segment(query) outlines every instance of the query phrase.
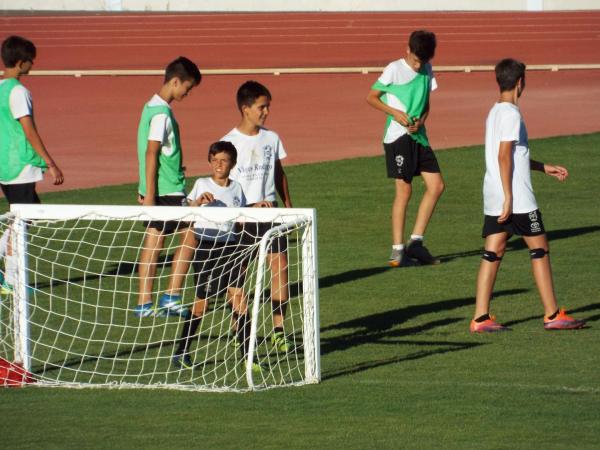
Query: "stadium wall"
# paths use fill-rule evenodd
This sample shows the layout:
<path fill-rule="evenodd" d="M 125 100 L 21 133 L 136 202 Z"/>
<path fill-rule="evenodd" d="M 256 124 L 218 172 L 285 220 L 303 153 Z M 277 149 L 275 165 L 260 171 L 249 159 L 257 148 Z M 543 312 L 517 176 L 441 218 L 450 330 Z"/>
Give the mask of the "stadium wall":
<path fill-rule="evenodd" d="M 307 0 L 291 2 L 286 0 L 20 0 L 0 0 L 1 10 L 5 12 L 10 11 L 104 11 L 108 12 L 125 11 L 174 12 L 248 12 L 302 11 L 306 12 L 317 11 L 548 11 L 571 10 L 600 10 L 600 1 L 596 0 L 505 0 L 501 2 L 481 0 L 424 0 L 417 5 L 399 0 Z"/>

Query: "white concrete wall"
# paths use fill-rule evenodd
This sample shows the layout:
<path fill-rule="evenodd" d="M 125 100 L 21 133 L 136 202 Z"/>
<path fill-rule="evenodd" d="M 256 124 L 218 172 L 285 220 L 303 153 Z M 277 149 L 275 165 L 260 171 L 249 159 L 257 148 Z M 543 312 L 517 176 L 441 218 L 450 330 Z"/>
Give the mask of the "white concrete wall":
<path fill-rule="evenodd" d="M 494 11 L 498 10 L 527 11 L 580 10 L 600 10 L 600 0 L 432 0 L 423 0 L 416 2 L 401 0 L 0 0 L 0 10 L 51 11 L 153 11 L 157 12 L 174 11 L 220 12 L 267 11 Z"/>

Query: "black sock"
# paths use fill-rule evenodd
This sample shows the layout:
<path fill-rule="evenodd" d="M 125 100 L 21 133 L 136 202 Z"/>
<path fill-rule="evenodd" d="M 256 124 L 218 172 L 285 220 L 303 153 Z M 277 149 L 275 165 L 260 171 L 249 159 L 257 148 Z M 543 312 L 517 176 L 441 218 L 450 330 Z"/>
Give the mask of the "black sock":
<path fill-rule="evenodd" d="M 249 319 L 248 314 L 239 315 L 234 312 L 234 319 L 236 320 L 237 328 L 237 338 L 240 345 L 240 351 L 242 359 L 246 359 L 249 352 L 249 341 L 251 330 L 251 323 Z"/>
<path fill-rule="evenodd" d="M 555 313 L 548 317 L 549 320 L 554 320 L 557 316 L 559 313 L 559 309 L 557 309 Z"/>
<path fill-rule="evenodd" d="M 195 336 L 198 328 L 202 320 L 202 316 L 198 317 L 193 315 L 192 314 L 191 319 L 183 321 L 184 323 L 180 339 L 177 342 L 178 346 L 175 354 L 183 354 L 188 353 L 189 347 Z"/>
<path fill-rule="evenodd" d="M 490 315 L 487 313 L 475 319 L 475 322 L 480 323 L 490 319 Z"/>
<path fill-rule="evenodd" d="M 274 332 L 275 334 L 280 333 L 284 333 L 284 331 L 283 327 L 274 327 Z"/>

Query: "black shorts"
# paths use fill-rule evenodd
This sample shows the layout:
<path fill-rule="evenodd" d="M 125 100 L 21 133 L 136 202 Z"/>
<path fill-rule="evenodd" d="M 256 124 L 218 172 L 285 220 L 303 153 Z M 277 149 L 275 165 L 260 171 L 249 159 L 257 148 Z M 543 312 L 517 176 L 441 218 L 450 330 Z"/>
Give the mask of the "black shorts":
<path fill-rule="evenodd" d="M 0 184 L 3 193 L 7 200 L 9 205 L 14 204 L 40 204 L 40 200 L 35 189 L 35 182 L 30 183 L 16 184 Z"/>
<path fill-rule="evenodd" d="M 510 235 L 527 236 L 536 236 L 545 234 L 545 230 L 541 212 L 537 209 L 528 213 L 516 214 L 512 214 L 506 222 L 502 223 L 497 223 L 498 216 L 484 216 L 484 223 L 481 237 L 485 238 L 490 235 L 505 232 Z"/>
<path fill-rule="evenodd" d="M 246 270 L 244 262 L 240 256 L 240 248 L 239 243 L 235 242 L 220 243 L 210 242 L 205 242 L 196 249 L 194 256 L 193 265 L 196 284 L 196 298 L 205 299 L 212 295 L 222 295 L 228 287 L 242 288 L 244 284 Z"/>
<path fill-rule="evenodd" d="M 154 228 L 164 234 L 171 234 L 182 228 L 189 228 L 191 224 L 189 222 L 171 221 L 144 221 L 143 224 L 145 228 Z M 187 206 L 187 201 L 185 196 L 160 196 L 155 198 L 155 206 Z"/>
<path fill-rule="evenodd" d="M 245 222 L 240 225 L 241 239 L 241 246 L 244 247 L 252 246 L 259 243 L 263 236 L 272 228 L 278 225 L 270 222 Z M 286 236 L 275 236 L 271 242 L 267 249 L 268 253 L 283 253 L 287 251 L 287 240 Z M 258 245 L 256 250 L 258 252 Z"/>
<path fill-rule="evenodd" d="M 425 147 L 414 140 L 407 133 L 391 143 L 383 143 L 385 154 L 388 178 L 402 179 L 408 183 L 412 182 L 413 177 L 421 174 L 421 172 L 436 173 L 441 172 L 437 159 L 431 147 Z"/>

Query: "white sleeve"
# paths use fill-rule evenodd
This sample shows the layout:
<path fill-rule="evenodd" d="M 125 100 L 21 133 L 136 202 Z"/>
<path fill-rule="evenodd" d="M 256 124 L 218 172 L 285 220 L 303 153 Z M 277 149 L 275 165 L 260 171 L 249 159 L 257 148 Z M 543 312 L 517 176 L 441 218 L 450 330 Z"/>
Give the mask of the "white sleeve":
<path fill-rule="evenodd" d="M 431 64 L 428 63 L 427 68 L 427 70 L 429 74 L 431 77 L 431 82 L 430 91 L 433 91 L 437 89 L 438 87 L 437 80 L 435 77 Z"/>
<path fill-rule="evenodd" d="M 10 109 L 14 119 L 18 120 L 19 119 L 26 116 L 32 116 L 32 104 L 31 95 L 29 91 L 23 86 L 16 85 L 12 90 L 10 94 L 9 101 Z"/>
<path fill-rule="evenodd" d="M 165 114 L 156 114 L 151 120 L 148 138 L 149 141 L 157 141 L 163 144 L 167 141 L 167 126 L 168 116 Z"/>
<path fill-rule="evenodd" d="M 240 184 L 240 207 L 246 207 L 247 203 L 247 201 L 244 193 L 243 190 Z"/>
<path fill-rule="evenodd" d="M 508 113 L 503 115 L 500 121 L 500 130 L 499 136 L 501 142 L 517 141 L 519 140 L 520 126 L 521 121 L 520 118 L 520 114 L 513 112 Z"/>
<path fill-rule="evenodd" d="M 201 190 L 202 179 L 200 178 L 195 181 L 195 182 L 191 191 L 187 194 L 187 199 L 191 201 L 194 201 L 203 193 L 199 190 Z"/>
<path fill-rule="evenodd" d="M 387 86 L 393 83 L 394 79 L 395 69 L 395 64 L 393 63 L 389 63 L 385 68 L 378 80 L 381 83 Z"/>
<path fill-rule="evenodd" d="M 276 156 L 275 155 L 276 160 L 281 160 L 286 158 L 287 156 L 287 154 L 284 147 L 282 142 L 281 139 L 278 139 L 277 149 Z"/>

